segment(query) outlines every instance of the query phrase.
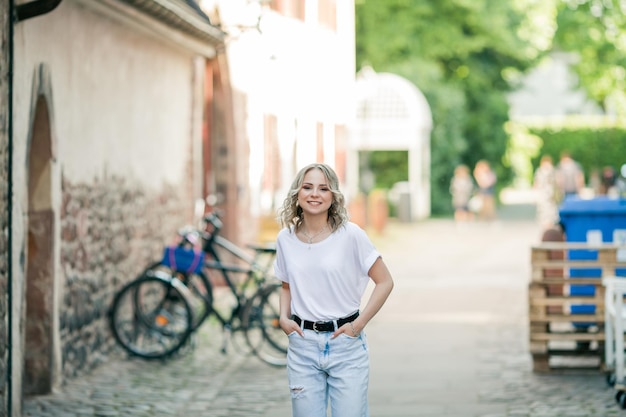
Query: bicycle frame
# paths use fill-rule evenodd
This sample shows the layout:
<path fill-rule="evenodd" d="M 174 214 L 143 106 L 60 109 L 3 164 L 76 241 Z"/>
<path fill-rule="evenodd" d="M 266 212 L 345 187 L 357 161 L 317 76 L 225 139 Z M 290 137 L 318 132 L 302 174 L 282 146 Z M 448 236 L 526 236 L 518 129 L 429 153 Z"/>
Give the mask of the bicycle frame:
<path fill-rule="evenodd" d="M 235 244 L 220 236 L 215 236 L 205 244 L 203 249 L 209 256 L 204 263 L 205 268 L 216 270 L 220 270 L 226 283 L 235 296 L 238 292 L 233 279 L 232 280 L 228 273 L 243 273 L 248 274 L 247 279 L 241 284 L 244 289 L 253 278 L 253 274 L 257 273 L 261 275 L 266 275 L 271 265 L 272 256 L 267 265 L 262 265 L 257 261 L 260 255 L 269 253 L 274 254 L 275 250 L 270 248 L 252 247 L 255 250 L 256 256 L 251 256 Z M 225 264 L 216 250 L 216 246 L 221 248 L 243 261 L 246 265 L 245 267 L 234 264 Z"/>
<path fill-rule="evenodd" d="M 182 240 L 177 245 L 185 251 L 200 243 L 205 254 L 201 268 L 192 267 L 187 270 L 178 269 L 175 262 L 169 258 L 170 248 L 165 249 L 164 258 L 151 264 L 120 293 L 126 294 L 128 288 L 149 288 L 143 284 L 164 283 L 176 293 L 178 298 L 188 313 L 188 322 L 185 333 L 173 341 L 181 343 L 163 354 L 172 355 L 200 325 L 213 313 L 221 324 L 225 334 L 221 351 L 226 352 L 232 331 L 243 331 L 247 345 L 258 356 L 266 362 L 275 365 L 283 365 L 282 352 L 286 350 L 268 331 L 276 333 L 277 327 L 273 323 L 277 320 L 276 303 L 267 303 L 268 298 L 278 287 L 279 283 L 268 280 L 276 251 L 272 246 L 248 246 L 253 250 L 254 254 L 219 235 L 222 224 L 215 212 L 204 217 L 205 225 L 204 230 L 179 230 Z M 235 297 L 235 303 L 230 307 L 230 314 L 217 311 L 213 306 L 214 296 L 213 285 L 209 276 L 210 271 L 220 274 L 228 292 Z M 130 352 L 142 356 L 159 357 L 159 352 L 142 352 L 141 340 L 118 341 Z M 268 346 L 278 352 L 278 360 L 274 353 L 262 352 L 263 346 Z M 114 304 L 115 311 L 125 307 L 116 300 L 124 300 L 118 295 Z M 258 331 L 262 332 L 262 340 L 255 336 L 251 339 L 250 329 L 254 329 L 254 334 L 259 335 Z M 130 310 L 139 308 L 140 304 L 136 298 Z M 140 322 L 142 329 L 152 330 L 146 323 Z M 241 280 L 236 274 L 244 274 Z M 116 317 L 112 310 L 111 317 Z"/>
<path fill-rule="evenodd" d="M 204 298 L 207 307 L 203 316 L 198 322 L 196 328 L 213 313 L 221 324 L 224 330 L 230 333 L 233 329 L 233 324 L 248 301 L 244 290 L 253 284 L 262 285 L 272 264 L 275 253 L 275 248 L 268 246 L 248 246 L 256 253 L 252 257 L 248 252 L 227 239 L 219 235 L 222 223 L 214 212 L 204 217 L 207 228 L 209 224 L 213 227 L 212 231 L 205 230 L 200 232 L 203 240 L 202 249 L 206 254 L 203 266 L 204 271 L 211 270 L 219 272 L 230 292 L 236 299 L 236 303 L 231 310 L 229 318 L 212 308 L 212 299 Z M 221 250 L 242 261 L 244 265 L 223 262 L 220 255 Z M 213 287 L 207 275 L 203 273 L 198 276 L 202 279 L 203 284 L 212 295 Z M 246 274 L 245 279 L 240 283 L 236 283 L 233 274 Z M 259 262 L 259 256 L 268 255 L 269 261 L 264 264 Z M 222 350 L 225 350 L 226 339 Z"/>

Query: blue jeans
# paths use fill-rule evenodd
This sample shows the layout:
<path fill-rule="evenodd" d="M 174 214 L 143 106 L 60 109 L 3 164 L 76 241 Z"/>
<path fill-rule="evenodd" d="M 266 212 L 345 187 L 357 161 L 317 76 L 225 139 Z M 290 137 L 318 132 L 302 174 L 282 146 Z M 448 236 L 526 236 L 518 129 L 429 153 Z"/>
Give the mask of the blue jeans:
<path fill-rule="evenodd" d="M 365 334 L 361 333 L 358 337 L 352 337 L 342 334 L 331 340 L 332 332 L 319 332 L 304 329 L 304 338 L 294 332 L 289 335 L 289 345 L 287 357 L 288 378 L 292 401 L 292 409 L 293 417 L 326 417 L 329 399 L 332 417 L 369 417 L 368 400 L 369 366 L 369 354 Z"/>

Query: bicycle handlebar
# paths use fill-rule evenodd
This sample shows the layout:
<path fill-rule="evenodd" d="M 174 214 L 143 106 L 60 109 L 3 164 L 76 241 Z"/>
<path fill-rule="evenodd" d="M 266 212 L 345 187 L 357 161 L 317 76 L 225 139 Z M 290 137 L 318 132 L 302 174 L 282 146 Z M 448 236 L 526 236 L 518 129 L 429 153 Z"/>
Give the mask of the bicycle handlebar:
<path fill-rule="evenodd" d="M 203 231 L 191 226 L 186 226 L 179 229 L 177 233 L 181 237 L 181 241 L 179 242 L 179 246 L 186 246 L 188 245 L 195 246 L 200 238 L 208 243 L 212 243 L 213 240 L 223 226 L 223 224 L 220 218 L 222 212 L 214 211 L 207 214 L 202 218 L 206 225 Z M 206 230 L 209 223 L 212 227 L 212 230 Z"/>
<path fill-rule="evenodd" d="M 212 212 L 205 215 L 203 219 L 206 223 L 210 223 L 213 227 L 214 229 L 214 233 L 218 231 L 223 227 L 223 223 L 220 218 L 222 214 L 219 210 L 216 210 Z"/>

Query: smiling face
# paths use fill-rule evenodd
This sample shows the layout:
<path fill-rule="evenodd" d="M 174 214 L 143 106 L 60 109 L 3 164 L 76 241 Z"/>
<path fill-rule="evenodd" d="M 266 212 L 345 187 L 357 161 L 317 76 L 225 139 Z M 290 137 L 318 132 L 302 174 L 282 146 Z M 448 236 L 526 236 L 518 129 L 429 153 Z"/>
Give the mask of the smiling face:
<path fill-rule="evenodd" d="M 330 207 L 333 201 L 333 194 L 330 188 L 330 184 L 321 170 L 314 167 L 304 175 L 303 182 L 298 193 L 298 203 L 305 215 L 314 216 L 316 215 L 327 214 Z"/>

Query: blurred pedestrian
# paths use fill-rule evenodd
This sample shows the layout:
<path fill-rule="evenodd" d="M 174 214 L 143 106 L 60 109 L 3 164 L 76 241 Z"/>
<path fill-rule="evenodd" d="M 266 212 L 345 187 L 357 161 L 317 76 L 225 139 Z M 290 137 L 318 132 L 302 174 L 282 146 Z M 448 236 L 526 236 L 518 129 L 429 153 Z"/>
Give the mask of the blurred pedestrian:
<path fill-rule="evenodd" d="M 294 417 L 326 417 L 329 403 L 333 417 L 368 417 L 369 354 L 364 328 L 385 302 L 393 287 L 392 277 L 380 254 L 375 248 L 362 228 L 349 221 L 336 174 L 327 164 L 312 164 L 302 168 L 296 176 L 280 211 L 280 219 L 284 228 L 279 232 L 276 244 L 277 254 L 274 266 L 276 276 L 282 281 L 280 308 L 280 326 L 288 336 L 287 370 Z M 359 311 L 363 295 L 371 278 L 375 285 L 364 308 Z"/>
<path fill-rule="evenodd" d="M 543 230 L 547 230 L 553 228 L 558 222 L 559 218 L 558 211 L 556 175 L 556 169 L 554 166 L 552 157 L 548 155 L 544 155 L 540 160 L 540 164 L 534 174 L 533 187 L 536 194 L 536 204 L 537 218 Z"/>
<path fill-rule="evenodd" d="M 602 174 L 600 180 L 599 194 L 606 195 L 610 194 L 615 191 L 617 176 L 616 170 L 611 166 L 605 166 L 602 170 Z"/>
<path fill-rule="evenodd" d="M 593 191 L 593 195 L 600 195 L 602 191 L 601 188 L 602 182 L 601 178 L 600 169 L 594 168 L 589 172 L 588 178 L 587 187 Z"/>
<path fill-rule="evenodd" d="M 563 199 L 572 196 L 577 196 L 584 187 L 585 183 L 583 171 L 579 163 L 574 160 L 568 151 L 562 151 L 559 163 L 557 167 L 557 185 L 560 195 Z"/>
<path fill-rule="evenodd" d="M 616 179 L 615 187 L 617 196 L 621 198 L 626 199 L 626 164 L 623 164 L 620 169 L 619 174 Z"/>
<path fill-rule="evenodd" d="M 461 164 L 456 167 L 450 185 L 450 192 L 452 196 L 452 203 L 454 210 L 454 215 L 455 221 L 460 222 L 471 220 L 473 219 L 473 214 L 469 207 L 469 203 L 475 190 L 475 186 L 471 176 L 469 168 L 467 165 Z"/>
<path fill-rule="evenodd" d="M 476 164 L 473 172 L 474 178 L 478 187 L 478 194 L 481 199 L 481 207 L 479 213 L 479 218 L 486 220 L 491 220 L 495 219 L 495 191 L 497 178 L 488 161 L 484 160 L 479 160 Z"/>

